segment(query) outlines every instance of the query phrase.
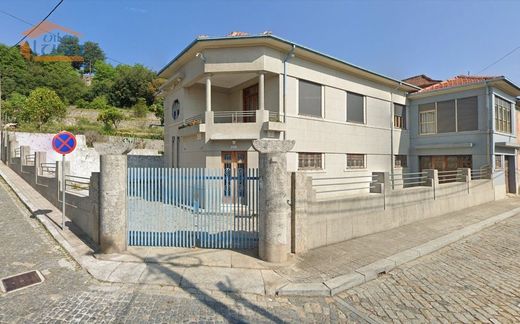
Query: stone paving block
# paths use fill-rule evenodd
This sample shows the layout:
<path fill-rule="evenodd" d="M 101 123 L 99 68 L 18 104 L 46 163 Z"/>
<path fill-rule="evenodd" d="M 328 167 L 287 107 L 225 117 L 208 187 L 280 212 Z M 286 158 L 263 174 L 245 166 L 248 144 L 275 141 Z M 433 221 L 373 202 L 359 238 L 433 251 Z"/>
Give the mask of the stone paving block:
<path fill-rule="evenodd" d="M 186 268 L 180 286 L 182 288 L 190 288 L 214 290 L 229 292 L 244 292 L 263 295 L 265 292 L 261 270 L 211 267 L 193 267 L 191 268 Z"/>
<path fill-rule="evenodd" d="M 398 253 L 390 256 L 385 259 L 387 259 L 395 262 L 396 266 L 398 266 L 406 263 L 413 260 L 417 259 L 420 255 L 419 251 L 416 250 L 412 248 Z"/>
<path fill-rule="evenodd" d="M 330 289 L 322 283 L 290 283 L 278 289 L 277 294 L 279 296 L 330 296 Z"/>
<path fill-rule="evenodd" d="M 374 279 L 381 273 L 387 273 L 395 267 L 395 262 L 391 260 L 385 259 L 381 259 L 377 261 L 360 268 L 356 269 L 356 272 L 363 275 L 366 281 Z"/>
<path fill-rule="evenodd" d="M 343 275 L 342 275 L 326 281 L 324 283 L 330 290 L 332 297 L 338 293 L 356 286 L 361 284 L 365 282 L 365 278 L 364 275 L 355 272 Z"/>

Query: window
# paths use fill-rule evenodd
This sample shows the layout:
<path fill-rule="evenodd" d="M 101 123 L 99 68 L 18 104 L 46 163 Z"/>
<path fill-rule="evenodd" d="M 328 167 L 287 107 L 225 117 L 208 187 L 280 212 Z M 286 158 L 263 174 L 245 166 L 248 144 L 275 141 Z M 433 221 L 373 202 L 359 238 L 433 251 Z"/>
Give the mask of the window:
<path fill-rule="evenodd" d="M 407 156 L 405 155 L 395 155 L 394 159 L 394 167 L 397 168 L 406 168 L 407 166 Z"/>
<path fill-rule="evenodd" d="M 512 133 L 511 118 L 511 103 L 499 97 L 495 96 L 495 129 L 500 132 Z"/>
<path fill-rule="evenodd" d="M 502 159 L 502 155 L 495 155 L 495 169 L 501 169 L 503 168 Z"/>
<path fill-rule="evenodd" d="M 478 99 L 475 95 L 475 97 L 471 97 L 457 100 L 457 132 L 465 131 L 478 130 Z"/>
<path fill-rule="evenodd" d="M 397 128 L 402 129 L 406 129 L 406 106 L 397 104 L 394 104 L 394 127 Z"/>
<path fill-rule="evenodd" d="M 175 99 L 172 105 L 172 117 L 174 121 L 179 117 L 180 113 L 180 103 L 178 99 Z"/>
<path fill-rule="evenodd" d="M 448 101 L 437 102 L 436 117 L 437 115 L 437 133 L 441 133 L 456 132 L 456 119 L 455 104 L 455 100 L 450 100 Z"/>
<path fill-rule="evenodd" d="M 363 154 L 347 154 L 347 169 L 362 169 L 366 168 L 365 155 Z"/>
<path fill-rule="evenodd" d="M 365 123 L 364 112 L 364 96 L 358 94 L 347 92 L 347 121 L 357 123 Z"/>
<path fill-rule="evenodd" d="M 304 115 L 318 117 L 322 117 L 322 89 L 321 85 L 303 80 L 299 80 L 299 114 Z"/>
<path fill-rule="evenodd" d="M 435 103 L 431 103 L 429 104 L 423 104 L 419 105 L 419 134 L 431 134 L 436 133 L 436 114 Z"/>
<path fill-rule="evenodd" d="M 298 153 L 298 169 L 301 170 L 321 170 L 323 169 L 322 158 L 322 153 Z"/>

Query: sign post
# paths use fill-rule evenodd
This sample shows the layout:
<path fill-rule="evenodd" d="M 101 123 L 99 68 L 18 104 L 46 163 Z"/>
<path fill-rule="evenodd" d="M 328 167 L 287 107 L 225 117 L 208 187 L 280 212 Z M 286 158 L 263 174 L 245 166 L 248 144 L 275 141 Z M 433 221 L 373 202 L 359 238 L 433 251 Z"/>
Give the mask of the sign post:
<path fill-rule="evenodd" d="M 72 133 L 65 131 L 61 131 L 53 137 L 52 142 L 52 146 L 54 150 L 58 153 L 62 155 L 61 176 L 62 202 L 62 222 L 61 226 L 63 231 L 65 227 L 65 208 L 66 204 L 65 200 L 66 194 L 65 173 L 64 169 L 65 165 L 65 156 L 68 154 L 73 152 L 77 145 L 77 141 L 75 137 Z"/>

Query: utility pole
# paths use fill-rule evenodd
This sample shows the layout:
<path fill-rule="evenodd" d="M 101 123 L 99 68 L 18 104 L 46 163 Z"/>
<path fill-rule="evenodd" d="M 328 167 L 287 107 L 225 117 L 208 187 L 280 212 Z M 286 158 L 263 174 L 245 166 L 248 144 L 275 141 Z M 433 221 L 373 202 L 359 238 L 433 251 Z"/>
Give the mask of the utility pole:
<path fill-rule="evenodd" d="M 2 92 L 1 88 L 2 82 L 2 76 L 0 71 L 0 157 L 3 157 L 3 141 L 4 139 L 3 134 L 3 130 L 2 111 Z"/>

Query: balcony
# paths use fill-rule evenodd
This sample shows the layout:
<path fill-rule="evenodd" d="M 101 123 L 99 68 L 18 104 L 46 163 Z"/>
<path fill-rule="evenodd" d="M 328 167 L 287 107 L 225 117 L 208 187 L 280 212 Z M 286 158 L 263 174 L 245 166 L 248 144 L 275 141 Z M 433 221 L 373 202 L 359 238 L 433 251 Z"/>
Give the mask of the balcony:
<path fill-rule="evenodd" d="M 186 119 L 182 123 L 178 128 L 180 136 L 191 136 L 195 135 L 200 136 L 204 135 L 206 142 L 212 140 L 250 140 L 271 137 L 278 137 L 280 132 L 285 132 L 285 124 L 281 121 L 281 117 L 279 113 L 266 110 L 255 110 L 251 111 L 207 111 L 203 114 L 199 114 Z"/>

